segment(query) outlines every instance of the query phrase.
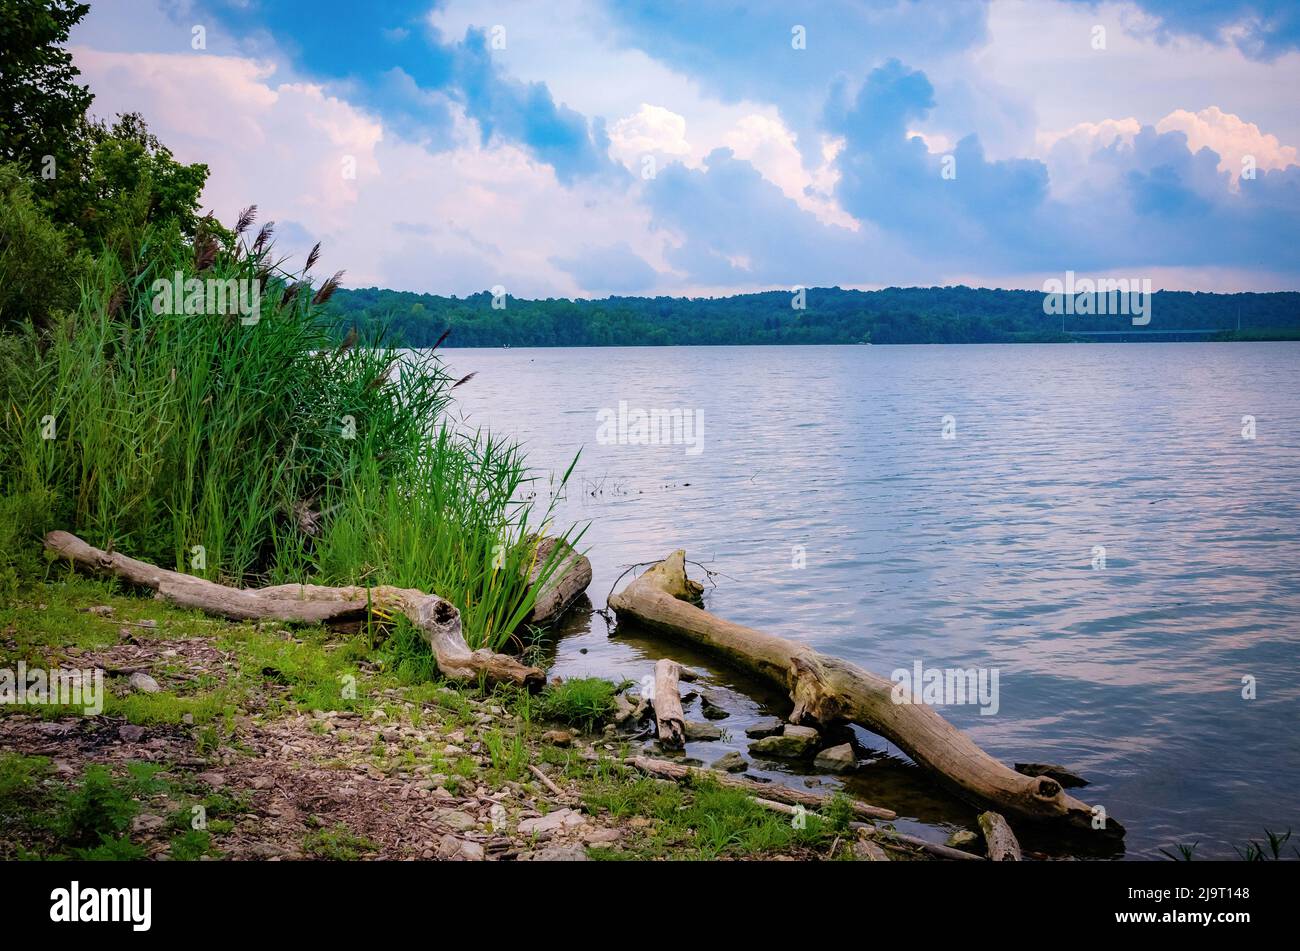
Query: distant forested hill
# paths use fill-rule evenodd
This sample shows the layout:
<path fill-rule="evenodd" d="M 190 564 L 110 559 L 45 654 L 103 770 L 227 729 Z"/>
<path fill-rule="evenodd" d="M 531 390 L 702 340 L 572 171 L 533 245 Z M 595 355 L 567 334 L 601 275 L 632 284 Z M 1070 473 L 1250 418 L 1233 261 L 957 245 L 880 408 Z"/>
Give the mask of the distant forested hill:
<path fill-rule="evenodd" d="M 370 288 L 337 292 L 329 307 L 348 326 L 386 325 L 406 346 L 430 346 L 449 329 L 446 347 L 660 345 L 1040 342 L 1076 339 L 1123 340 L 1182 330 L 1222 331 L 1207 339 L 1300 339 L 1300 292 L 1221 294 L 1164 291 L 1153 294 L 1151 322 L 1145 326 L 1133 326 L 1128 316 L 1070 316 L 1063 318 L 1044 314 L 1042 292 L 955 287 L 893 288 L 867 292 L 829 288 L 808 288 L 804 310 L 793 309 L 790 292 L 776 291 L 719 298 L 623 297 L 589 300 L 507 298 L 503 308 L 494 309 L 488 292 L 457 298 Z M 1079 331 L 1126 331 L 1125 336 L 1073 337 Z"/>

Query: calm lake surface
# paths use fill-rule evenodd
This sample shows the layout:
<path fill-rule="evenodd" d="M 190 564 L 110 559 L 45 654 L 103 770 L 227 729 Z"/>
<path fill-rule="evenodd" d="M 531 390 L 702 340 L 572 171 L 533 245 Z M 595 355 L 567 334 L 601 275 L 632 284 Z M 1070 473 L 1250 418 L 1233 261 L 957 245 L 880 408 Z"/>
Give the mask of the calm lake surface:
<path fill-rule="evenodd" d="M 591 523 L 582 542 L 594 565 L 590 599 L 597 608 L 628 565 L 657 560 L 678 547 L 716 573 L 705 606 L 725 618 L 806 642 L 886 676 L 898 668 L 997 668 L 1000 708 L 986 716 L 974 705 L 949 705 L 940 711 L 1004 762 L 1059 762 L 1092 780 L 1078 795 L 1126 824 L 1125 857 L 1159 857 L 1158 848 L 1199 841 L 1197 857 L 1233 857 L 1232 847 L 1300 822 L 1300 343 L 634 348 L 451 350 L 444 355 L 454 373 L 478 375 L 458 392 L 465 421 L 521 439 L 539 470 L 560 472 L 582 450 L 556 523 Z M 744 726 L 759 716 L 789 713 L 785 698 L 671 642 L 608 628 L 598 615 L 576 618 L 556 643 L 556 674 L 643 678 L 661 655 L 694 665 L 730 711 L 728 740 L 690 745 L 690 754 L 709 762 L 731 748 L 745 752 Z M 858 731 L 870 761 L 847 785 L 854 793 L 900 812 L 899 827 L 935 840 L 972 823 L 976 812 L 940 790 L 883 739 Z M 702 446 L 598 443 L 598 413 L 622 402 L 631 408 L 703 411 Z M 1242 699 L 1245 676 L 1255 677 L 1257 699 Z M 1243 439 L 1243 416 L 1255 417 L 1256 438 Z M 799 771 L 759 761 L 755 772 Z M 956 438 L 942 438 L 947 415 Z"/>

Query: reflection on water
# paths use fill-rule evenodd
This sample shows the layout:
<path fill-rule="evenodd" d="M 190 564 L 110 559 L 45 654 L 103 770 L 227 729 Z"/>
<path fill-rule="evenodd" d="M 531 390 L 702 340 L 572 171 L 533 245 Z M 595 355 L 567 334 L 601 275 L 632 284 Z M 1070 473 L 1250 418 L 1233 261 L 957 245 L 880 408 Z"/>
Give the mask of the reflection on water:
<path fill-rule="evenodd" d="M 582 450 L 559 520 L 591 522 L 585 540 L 595 573 L 589 594 L 598 608 L 625 567 L 681 548 L 718 573 L 705 605 L 723 617 L 803 641 L 885 675 L 919 661 L 928 667 L 998 668 L 1001 688 L 998 714 L 982 717 L 975 706 L 946 707 L 943 713 L 1001 760 L 1063 763 L 1093 781 L 1082 795 L 1126 823 L 1128 856 L 1154 856 L 1158 847 L 1199 840 L 1198 856 L 1233 855 L 1231 846 L 1299 823 L 1300 577 L 1296 485 L 1300 470 L 1300 344 L 1193 344 L 1147 345 L 453 350 L 447 356 L 454 373 L 478 372 L 460 404 L 469 422 L 522 439 L 539 469 L 561 470 Z M 730 740 L 691 746 L 691 754 L 709 762 L 729 749 L 745 750 L 744 725 L 760 716 L 789 712 L 784 698 L 661 639 L 608 630 L 598 615 L 573 619 L 556 646 L 556 673 L 641 679 L 659 656 L 671 656 L 707 672 L 709 685 L 728 698 Z M 924 779 L 885 740 L 860 732 L 863 749 L 880 752 L 849 783 L 853 790 L 908 817 L 899 827 L 934 839 L 971 822 L 973 811 Z M 599 410 L 617 410 L 621 400 L 633 407 L 703 410 L 703 448 L 597 442 Z M 1258 699 L 1242 700 L 1242 676 L 1256 677 Z M 1256 417 L 1256 439 L 1240 436 L 1245 415 Z M 956 438 L 942 438 L 945 415 Z"/>

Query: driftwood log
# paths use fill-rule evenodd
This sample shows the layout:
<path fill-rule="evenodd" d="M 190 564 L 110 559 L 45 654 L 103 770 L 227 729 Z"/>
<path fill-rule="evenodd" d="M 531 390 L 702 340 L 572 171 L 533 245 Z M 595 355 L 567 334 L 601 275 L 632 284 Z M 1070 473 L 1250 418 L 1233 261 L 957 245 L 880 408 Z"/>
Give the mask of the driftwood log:
<path fill-rule="evenodd" d="M 449 679 L 466 681 L 484 677 L 493 682 L 505 682 L 536 689 L 545 684 L 545 674 L 540 668 L 524 665 L 512 657 L 483 649 L 471 650 L 464 640 L 459 612 L 451 603 L 434 594 L 388 586 L 369 588 L 291 584 L 252 589 L 233 588 L 184 573 L 163 569 L 115 552 L 105 552 L 66 532 L 54 531 L 45 536 L 45 549 L 87 571 L 110 575 L 156 592 L 155 597 L 175 605 L 234 620 L 276 620 L 288 622 L 317 623 L 364 620 L 372 608 L 404 614 L 428 641 L 441 673 Z"/>
<path fill-rule="evenodd" d="M 547 535 L 538 543 L 534 558 L 528 570 L 527 581 L 530 586 L 540 586 L 530 613 L 525 619 L 525 623 L 539 626 L 551 623 L 559 619 L 587 589 L 592 579 L 592 567 L 589 559 L 561 540 Z M 553 557 L 558 563 L 545 582 L 540 582 L 541 575 Z"/>
<path fill-rule="evenodd" d="M 695 778 L 710 779 L 722 786 L 742 791 L 756 797 L 819 810 L 830 803 L 831 796 L 809 790 L 801 790 L 775 783 L 765 783 L 715 770 L 641 756 L 633 756 L 624 761 L 647 775 L 679 782 Z M 892 820 L 896 818 L 896 812 L 850 798 L 851 808 L 856 815 L 871 819 Z"/>
<path fill-rule="evenodd" d="M 986 811 L 979 815 L 978 822 L 983 834 L 989 859 L 993 861 L 1022 861 L 1021 849 L 1018 841 L 1005 819 L 996 812 Z"/>
<path fill-rule="evenodd" d="M 1093 810 L 1066 793 L 1059 782 L 1047 776 L 1026 777 L 993 758 L 928 705 L 894 703 L 892 682 L 846 661 L 821 654 L 809 646 L 723 620 L 690 603 L 699 600 L 703 587 L 686 575 L 684 551 L 678 550 L 610 597 L 608 604 L 624 619 L 703 648 L 788 690 L 794 705 L 789 721 L 831 724 L 849 721 L 888 739 L 959 794 L 1016 820 L 1061 823 L 1078 830 L 1093 830 Z M 1123 835 L 1123 826 L 1108 817 L 1102 826 L 1103 834 Z"/>
<path fill-rule="evenodd" d="M 850 822 L 849 827 L 887 846 L 907 845 L 920 849 L 940 858 L 958 861 L 986 861 L 983 857 L 923 839 L 891 829 L 879 829 L 873 825 L 859 822 Z"/>
<path fill-rule="evenodd" d="M 655 713 L 658 742 L 667 749 L 683 749 L 686 740 L 684 714 L 679 691 L 679 681 L 682 671 L 681 666 L 671 659 L 663 658 L 656 663 L 654 679 L 654 691 L 651 703 Z"/>

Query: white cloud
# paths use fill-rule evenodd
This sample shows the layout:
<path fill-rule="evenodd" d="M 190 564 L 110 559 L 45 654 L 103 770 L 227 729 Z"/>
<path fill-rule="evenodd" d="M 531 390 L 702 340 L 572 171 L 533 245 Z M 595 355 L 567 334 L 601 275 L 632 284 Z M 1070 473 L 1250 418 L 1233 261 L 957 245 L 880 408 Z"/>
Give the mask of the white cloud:
<path fill-rule="evenodd" d="M 1189 148 L 1193 151 L 1208 147 L 1220 155 L 1219 170 L 1229 172 L 1236 187 L 1242 170 L 1242 157 L 1251 156 L 1258 170 L 1278 169 L 1297 164 L 1297 149 L 1292 146 L 1283 146 L 1275 135 L 1263 133 L 1255 123 L 1245 121 L 1238 116 L 1212 106 L 1195 113 L 1184 110 L 1177 110 L 1160 120 L 1155 126 L 1158 132 L 1180 131 L 1187 135 Z"/>
<path fill-rule="evenodd" d="M 692 149 L 686 138 L 686 121 L 684 117 L 664 107 L 643 103 L 635 113 L 618 120 L 608 129 L 611 141 L 610 154 L 634 171 L 638 171 L 642 157 L 648 154 L 678 157 L 691 155 Z"/>
<path fill-rule="evenodd" d="M 833 197 L 833 189 L 838 177 L 833 161 L 843 142 L 824 137 L 822 145 L 822 164 L 811 172 L 805 167 L 796 143 L 796 137 L 773 112 L 768 114 L 751 114 L 744 117 L 723 136 L 722 145 L 730 149 L 737 158 L 750 162 L 762 176 L 779 187 L 784 194 L 824 223 L 857 230 L 859 223 L 840 207 Z"/>
<path fill-rule="evenodd" d="M 666 236 L 651 231 L 648 214 L 631 195 L 615 187 L 563 188 L 550 168 L 513 144 L 483 146 L 476 124 L 457 113 L 453 148 L 434 152 L 391 133 L 379 119 L 309 83 L 271 84 L 272 65 L 249 59 L 198 54 L 114 53 L 75 47 L 74 59 L 97 94 L 96 112 L 140 111 L 180 161 L 208 163 L 211 172 L 202 202 L 228 224 L 241 206 L 258 203 L 261 219 L 281 222 L 286 237 L 277 250 L 300 257 L 316 238 L 325 242 L 321 271 L 345 268 L 349 287 L 372 285 L 464 295 L 501 283 L 520 296 L 579 295 L 585 290 L 549 259 L 580 254 L 583 247 L 623 244 L 661 271 Z M 356 159 L 356 178 L 343 175 L 346 157 Z M 301 247 L 289 246 L 289 234 L 300 235 Z"/>

